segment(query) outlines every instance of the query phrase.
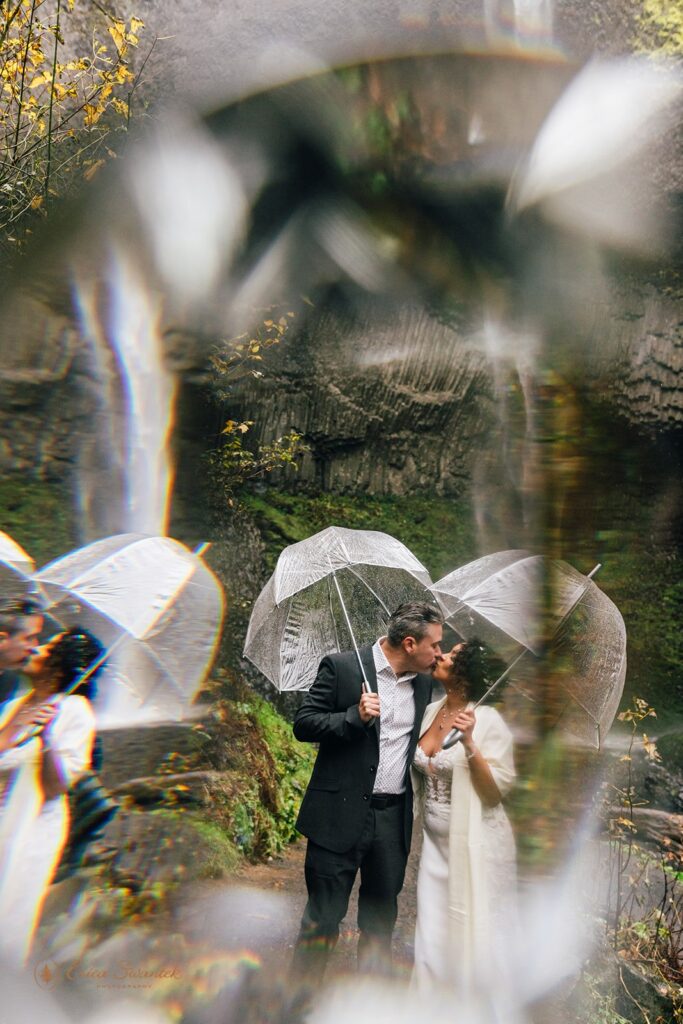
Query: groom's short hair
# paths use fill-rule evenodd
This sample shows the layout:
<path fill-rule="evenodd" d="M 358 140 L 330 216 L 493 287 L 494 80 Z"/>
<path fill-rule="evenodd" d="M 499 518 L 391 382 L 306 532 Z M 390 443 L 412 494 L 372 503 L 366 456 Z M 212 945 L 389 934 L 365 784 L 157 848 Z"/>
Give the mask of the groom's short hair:
<path fill-rule="evenodd" d="M 392 647 L 399 647 L 405 638 L 411 637 L 418 641 L 425 636 L 430 625 L 443 625 L 444 619 L 438 608 L 430 603 L 422 602 L 409 602 L 399 606 L 390 617 L 387 628 L 387 637 Z"/>
<path fill-rule="evenodd" d="M 0 598 L 0 633 L 11 636 L 21 631 L 24 627 L 27 619 L 34 616 L 43 616 L 43 610 L 38 601 L 31 598 Z"/>

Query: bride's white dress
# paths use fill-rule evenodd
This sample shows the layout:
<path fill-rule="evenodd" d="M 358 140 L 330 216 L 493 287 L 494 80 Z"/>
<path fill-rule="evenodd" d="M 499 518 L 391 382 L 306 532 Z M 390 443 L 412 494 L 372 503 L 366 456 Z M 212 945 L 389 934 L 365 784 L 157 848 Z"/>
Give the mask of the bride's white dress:
<path fill-rule="evenodd" d="M 442 750 L 430 759 L 418 744 L 413 764 L 413 774 L 416 803 L 423 816 L 423 843 L 418 873 L 417 912 L 413 982 L 419 989 L 432 990 L 436 984 L 452 989 L 486 981 L 484 975 L 500 974 L 505 960 L 505 948 L 514 938 L 516 896 L 516 864 L 514 836 L 502 803 L 491 809 L 483 806 L 470 780 L 469 766 L 461 743 L 447 751 Z M 478 708 L 473 740 L 486 759 L 502 794 L 508 791 L 513 781 L 512 738 L 500 715 L 491 707 Z M 426 731 L 444 702 L 428 707 L 421 732 Z"/>
<path fill-rule="evenodd" d="M 65 793 L 51 800 L 44 800 L 40 779 L 41 742 L 36 739 L 0 754 L 0 887 L 0 961 L 19 967 L 27 958 L 43 901 L 57 865 L 68 831 L 68 802 Z M 95 730 L 94 714 L 88 701 L 80 696 L 69 696 L 63 699 L 51 727 L 51 746 L 60 762 L 65 780 L 70 784 L 89 766 Z M 20 699 L 8 702 L 2 709 L 0 724 L 10 718 Z"/>

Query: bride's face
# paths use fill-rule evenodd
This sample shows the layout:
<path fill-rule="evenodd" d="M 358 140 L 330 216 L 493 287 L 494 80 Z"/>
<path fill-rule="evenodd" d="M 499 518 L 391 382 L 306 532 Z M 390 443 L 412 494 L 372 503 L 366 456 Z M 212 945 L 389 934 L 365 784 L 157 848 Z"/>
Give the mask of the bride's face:
<path fill-rule="evenodd" d="M 464 646 L 464 641 L 453 646 L 449 652 L 442 654 L 436 665 L 432 671 L 432 675 L 434 679 L 439 681 L 447 689 L 457 683 L 457 674 L 453 670 L 459 654 Z"/>

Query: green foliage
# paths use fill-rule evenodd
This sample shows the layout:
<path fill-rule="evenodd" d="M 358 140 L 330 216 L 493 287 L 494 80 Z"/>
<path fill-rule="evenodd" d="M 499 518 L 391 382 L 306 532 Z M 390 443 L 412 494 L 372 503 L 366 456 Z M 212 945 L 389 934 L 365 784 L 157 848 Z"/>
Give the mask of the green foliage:
<path fill-rule="evenodd" d="M 76 545 L 72 509 L 72 499 L 66 488 L 59 484 L 10 476 L 0 479 L 0 528 L 20 544 L 39 566 L 63 554 Z"/>
<path fill-rule="evenodd" d="M 138 44 L 143 22 L 134 16 L 125 22 L 96 5 L 101 17 L 87 54 L 65 54 L 64 34 L 69 32 L 76 0 L 10 0 L 0 8 L 0 74 L 3 86 L 0 96 L 0 229 L 9 243 L 21 243 L 27 215 L 43 213 L 50 198 L 66 193 L 75 180 L 91 178 L 112 155 L 113 132 L 127 129 L 136 80 L 130 67 L 130 53 Z"/>
<path fill-rule="evenodd" d="M 426 566 L 435 580 L 446 573 L 477 556 L 471 504 L 466 496 L 458 499 L 429 496 L 377 497 L 364 495 L 308 494 L 292 494 L 273 489 L 263 493 L 245 495 L 243 501 L 256 519 L 265 541 L 267 569 L 272 569 L 283 546 L 299 541 L 330 525 L 387 532 L 406 544 Z"/>
<path fill-rule="evenodd" d="M 239 423 L 228 419 L 223 431 L 223 441 L 220 447 L 208 453 L 207 458 L 213 480 L 230 508 L 235 506 L 236 492 L 248 482 L 270 472 L 279 467 L 290 466 L 296 469 L 298 460 L 307 448 L 300 433 L 292 431 L 268 444 L 259 445 L 254 452 L 244 445 L 245 435 L 253 425 L 253 421 Z"/>
<path fill-rule="evenodd" d="M 249 858 L 258 859 L 278 854 L 295 836 L 295 823 L 300 801 L 312 769 L 314 754 L 312 746 L 295 741 L 291 727 L 268 702 L 256 695 L 245 684 L 223 672 L 215 681 L 208 696 L 213 697 L 212 712 L 213 721 L 202 727 L 204 759 L 221 773 L 223 780 L 211 793 L 207 808 L 212 819 L 221 829 L 235 850 Z"/>
<path fill-rule="evenodd" d="M 312 745 L 300 743 L 294 739 L 291 725 L 280 716 L 272 705 L 255 696 L 250 703 L 250 710 L 268 746 L 274 760 L 278 786 L 277 804 L 273 820 L 274 828 L 272 846 L 277 852 L 296 836 L 295 823 L 300 803 L 312 770 L 315 753 Z"/>
<path fill-rule="evenodd" d="M 680 627 L 683 616 L 683 583 L 680 558 L 674 553 L 648 550 L 629 545 L 628 549 L 610 552 L 605 557 L 598 582 L 619 608 L 624 618 L 628 639 L 628 663 L 627 694 L 639 693 L 648 701 L 661 709 L 660 717 L 665 721 L 667 709 L 683 705 L 683 632 Z M 623 543 L 623 536 L 619 541 L 620 548 Z"/>
<path fill-rule="evenodd" d="M 606 991 L 601 979 L 591 972 L 584 972 L 581 981 L 581 1004 L 575 1019 L 577 1024 L 633 1024 L 630 1020 L 619 1013 L 616 1008 L 617 999 L 612 986 Z"/>

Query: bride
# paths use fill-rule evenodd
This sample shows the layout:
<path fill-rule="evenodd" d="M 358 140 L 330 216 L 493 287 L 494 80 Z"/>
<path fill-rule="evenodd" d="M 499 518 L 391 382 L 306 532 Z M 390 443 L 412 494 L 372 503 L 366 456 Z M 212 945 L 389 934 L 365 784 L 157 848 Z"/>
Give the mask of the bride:
<path fill-rule="evenodd" d="M 80 630 L 71 630 L 55 636 L 38 649 L 22 669 L 32 686 L 27 693 L 5 704 L 0 715 L 0 961 L 17 967 L 26 962 L 43 902 L 64 846 L 68 823 L 67 793 L 71 785 L 89 765 L 95 729 L 95 717 L 90 705 L 94 674 L 68 697 L 62 694 L 100 655 L 102 648 L 90 634 Z M 27 730 L 33 737 L 22 743 Z"/>
<path fill-rule="evenodd" d="M 511 827 L 501 801 L 515 779 L 512 735 L 495 708 L 481 705 L 475 712 L 472 705 L 486 690 L 483 647 L 476 639 L 458 644 L 440 659 L 432 676 L 444 686 L 446 697 L 427 706 L 412 767 L 416 807 L 423 814 L 423 843 L 418 873 L 417 914 L 413 984 L 420 990 L 430 990 L 436 985 L 464 989 L 502 969 L 500 943 L 510 939 L 515 905 L 516 873 L 515 843 Z M 453 727 L 464 733 L 463 740 L 444 752 L 442 742 Z"/>

